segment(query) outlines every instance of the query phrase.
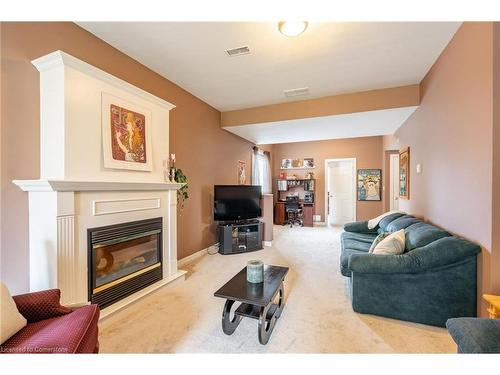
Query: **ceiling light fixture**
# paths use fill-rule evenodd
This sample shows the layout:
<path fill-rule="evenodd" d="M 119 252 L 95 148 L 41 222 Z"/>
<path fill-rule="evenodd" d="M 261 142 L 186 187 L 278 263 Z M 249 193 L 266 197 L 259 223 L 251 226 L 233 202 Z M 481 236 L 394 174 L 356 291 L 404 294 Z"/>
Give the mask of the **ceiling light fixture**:
<path fill-rule="evenodd" d="M 297 36 L 304 32 L 308 26 L 308 22 L 304 21 L 282 21 L 278 23 L 278 28 L 281 33 L 286 36 L 292 37 Z"/>

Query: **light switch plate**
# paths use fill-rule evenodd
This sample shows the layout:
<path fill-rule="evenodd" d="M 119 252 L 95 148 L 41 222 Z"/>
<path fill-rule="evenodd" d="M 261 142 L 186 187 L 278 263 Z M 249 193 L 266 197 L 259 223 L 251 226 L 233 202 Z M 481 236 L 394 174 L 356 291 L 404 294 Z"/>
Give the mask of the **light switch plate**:
<path fill-rule="evenodd" d="M 422 171 L 422 167 L 420 163 L 416 165 L 416 170 L 417 174 L 420 174 Z"/>

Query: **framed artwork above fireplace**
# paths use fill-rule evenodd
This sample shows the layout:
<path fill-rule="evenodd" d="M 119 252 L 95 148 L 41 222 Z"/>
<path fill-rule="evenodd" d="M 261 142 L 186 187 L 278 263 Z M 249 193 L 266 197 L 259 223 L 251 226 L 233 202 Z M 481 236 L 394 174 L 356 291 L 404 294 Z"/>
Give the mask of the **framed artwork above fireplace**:
<path fill-rule="evenodd" d="M 104 165 L 105 168 L 138 170 L 141 171 L 152 171 L 152 166 L 151 117 L 151 111 L 135 104 L 102 91 L 102 134 Z"/>

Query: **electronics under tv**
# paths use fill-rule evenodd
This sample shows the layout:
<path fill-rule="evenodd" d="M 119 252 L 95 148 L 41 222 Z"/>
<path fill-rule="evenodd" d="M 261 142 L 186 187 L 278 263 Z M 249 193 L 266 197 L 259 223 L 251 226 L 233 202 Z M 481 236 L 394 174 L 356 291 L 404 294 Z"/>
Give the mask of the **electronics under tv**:
<path fill-rule="evenodd" d="M 260 206 L 261 194 L 262 196 L 261 186 L 257 185 L 214 185 L 214 220 L 219 221 L 233 221 L 254 219 L 260 217 L 262 213 Z"/>

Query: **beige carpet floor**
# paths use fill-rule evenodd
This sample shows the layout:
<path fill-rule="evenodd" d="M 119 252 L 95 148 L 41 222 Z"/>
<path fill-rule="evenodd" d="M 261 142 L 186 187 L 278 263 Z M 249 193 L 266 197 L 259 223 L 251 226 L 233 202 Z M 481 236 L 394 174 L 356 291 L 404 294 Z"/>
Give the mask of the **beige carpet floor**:
<path fill-rule="evenodd" d="M 100 322 L 100 335 L 101 353 L 140 353 L 147 352 L 170 353 L 341 353 L 451 353 L 456 351 L 456 347 L 445 329 L 355 313 L 352 309 L 346 293 L 345 282 L 339 271 L 339 228 L 316 227 L 312 228 L 292 228 L 275 226 L 273 246 L 257 252 L 231 256 L 205 255 L 184 268 L 189 272 L 185 281 L 179 281 L 160 289 Z M 214 292 L 235 274 L 243 268 L 249 259 L 260 259 L 266 263 L 291 267 L 285 285 L 286 305 L 268 344 L 264 346 L 259 344 L 257 334 L 257 321 L 244 318 L 232 336 L 225 335 L 221 328 L 221 316 L 224 300 L 213 296 Z"/>

